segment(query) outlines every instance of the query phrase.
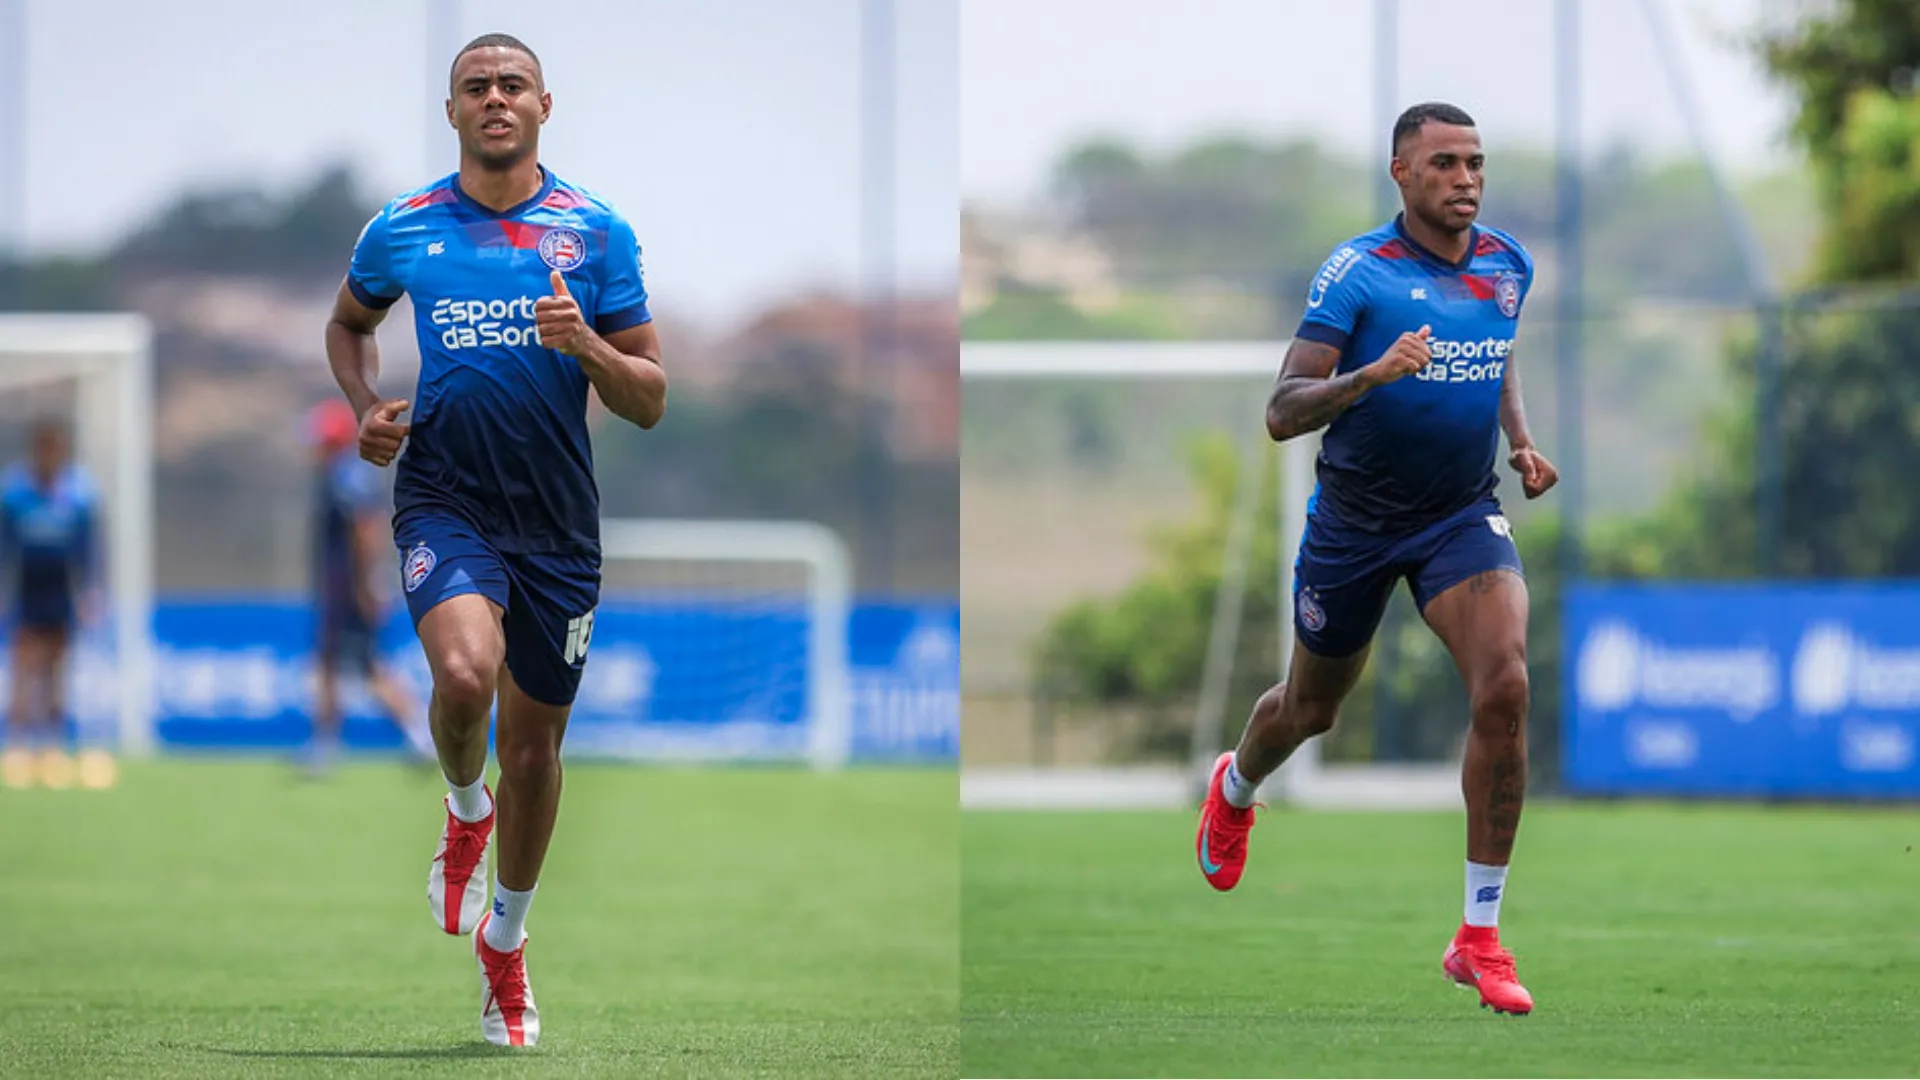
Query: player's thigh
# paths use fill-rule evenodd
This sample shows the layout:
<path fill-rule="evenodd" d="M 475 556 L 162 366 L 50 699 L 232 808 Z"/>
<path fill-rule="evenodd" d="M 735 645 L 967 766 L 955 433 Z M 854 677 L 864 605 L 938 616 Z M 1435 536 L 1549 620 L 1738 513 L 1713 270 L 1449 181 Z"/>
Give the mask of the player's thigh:
<path fill-rule="evenodd" d="M 491 678 L 504 657 L 505 643 L 501 616 L 508 606 L 512 583 L 502 556 L 463 523 L 449 518 L 424 516 L 403 518 L 395 527 L 403 596 L 438 687 L 450 679 Z"/>
<path fill-rule="evenodd" d="M 1349 666 L 1340 660 L 1362 665 L 1400 572 L 1394 561 L 1393 541 L 1342 528 L 1325 520 L 1310 520 L 1295 566 L 1293 619 L 1297 646 L 1292 662 L 1299 668 L 1302 654 L 1308 657 L 1309 678 L 1318 685 L 1322 671 L 1334 676 L 1325 685 L 1338 685 L 1338 675 Z"/>
<path fill-rule="evenodd" d="M 1359 651 L 1342 656 L 1324 656 L 1317 653 L 1296 637 L 1284 689 L 1285 698 L 1291 705 L 1329 714 L 1335 712 L 1357 683 L 1364 669 L 1370 650 L 1370 646 L 1362 646 Z"/>
<path fill-rule="evenodd" d="M 543 554 L 510 556 L 508 563 L 514 589 L 503 620 L 506 647 L 505 662 L 518 688 L 531 701 L 555 707 L 572 706 L 582 677 L 593 632 L 594 613 L 599 599 L 600 573 L 598 559 L 582 556 Z"/>
<path fill-rule="evenodd" d="M 1528 592 L 1519 555 L 1503 516 L 1483 505 L 1464 514 L 1449 528 L 1437 534 L 1412 577 L 1415 598 L 1427 623 L 1448 647 L 1471 693 L 1477 693 L 1494 680 L 1524 676 L 1529 607 Z"/>

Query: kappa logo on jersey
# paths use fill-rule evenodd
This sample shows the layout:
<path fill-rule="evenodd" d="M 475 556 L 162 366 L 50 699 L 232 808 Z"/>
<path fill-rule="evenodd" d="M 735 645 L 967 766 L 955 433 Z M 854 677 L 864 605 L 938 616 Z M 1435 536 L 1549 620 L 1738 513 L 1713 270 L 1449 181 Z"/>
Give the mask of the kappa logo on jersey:
<path fill-rule="evenodd" d="M 1496 277 L 1494 285 L 1494 298 L 1501 313 L 1508 318 L 1516 317 L 1520 307 L 1520 286 L 1518 278 L 1510 273 L 1502 273 Z"/>
<path fill-rule="evenodd" d="M 549 230 L 540 240 L 538 249 L 541 258 L 549 266 L 564 273 L 576 269 L 586 261 L 586 245 L 584 239 L 578 231 L 570 228 L 555 228 Z"/>
<path fill-rule="evenodd" d="M 567 636 L 563 652 L 564 661 L 569 665 L 575 665 L 584 661 L 591 640 L 594 618 L 592 611 L 568 621 Z"/>
<path fill-rule="evenodd" d="M 409 593 L 414 592 L 431 574 L 437 563 L 437 557 L 431 549 L 424 545 L 419 545 L 408 552 L 404 566 L 404 588 Z"/>

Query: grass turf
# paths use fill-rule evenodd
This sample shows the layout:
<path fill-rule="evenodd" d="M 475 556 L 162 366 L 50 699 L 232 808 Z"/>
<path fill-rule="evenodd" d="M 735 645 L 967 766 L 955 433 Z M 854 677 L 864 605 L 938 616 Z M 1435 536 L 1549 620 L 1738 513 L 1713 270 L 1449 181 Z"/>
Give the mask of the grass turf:
<path fill-rule="evenodd" d="M 1502 915 L 1502 932 L 1537 1003 L 1531 1017 L 1497 1017 L 1439 975 L 1440 954 L 1461 917 L 1463 824 L 1458 816 L 1265 812 L 1253 833 L 1247 877 L 1228 895 L 1207 888 L 1195 864 L 1193 814 L 964 813 L 961 1071 L 967 1076 L 1603 1076 L 1920 1075 L 1920 819 L 1915 811 L 1540 804 L 1528 810 Z"/>
<path fill-rule="evenodd" d="M 528 969 L 545 1027 L 539 1047 L 514 1052 L 485 1045 L 478 1032 L 479 984 L 469 942 L 438 933 L 426 908 L 425 877 L 441 821 L 438 778 L 392 765 L 352 765 L 314 784 L 279 763 L 173 760 L 130 765 L 114 791 L 0 791 L 0 1074 L 38 1077 L 399 1076 L 952 1076 L 957 1067 L 957 791 L 952 771 L 848 772 L 673 770 L 586 764 L 569 769 L 559 826 L 529 923 Z"/>

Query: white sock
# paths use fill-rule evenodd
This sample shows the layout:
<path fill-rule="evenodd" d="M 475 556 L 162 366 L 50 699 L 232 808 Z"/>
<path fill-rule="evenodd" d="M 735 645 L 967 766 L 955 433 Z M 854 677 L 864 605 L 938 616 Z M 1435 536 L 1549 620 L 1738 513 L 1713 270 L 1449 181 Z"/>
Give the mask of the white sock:
<path fill-rule="evenodd" d="M 1253 806 L 1256 800 L 1258 785 L 1247 781 L 1237 769 L 1237 756 L 1230 760 L 1222 778 L 1222 789 L 1224 798 L 1230 805 L 1244 809 Z"/>
<path fill-rule="evenodd" d="M 1464 924 L 1476 927 L 1497 927 L 1500 906 L 1508 871 L 1507 866 L 1490 866 L 1467 861 Z"/>
<path fill-rule="evenodd" d="M 484 820 L 492 811 L 494 803 L 484 787 L 484 775 L 467 786 L 458 786 L 448 779 L 450 812 L 459 820 L 470 823 Z"/>
<path fill-rule="evenodd" d="M 496 877 L 492 913 L 484 932 L 485 940 L 489 947 L 502 952 L 510 952 L 520 947 L 524 936 L 525 920 L 538 886 L 522 891 L 509 890 L 499 883 Z"/>

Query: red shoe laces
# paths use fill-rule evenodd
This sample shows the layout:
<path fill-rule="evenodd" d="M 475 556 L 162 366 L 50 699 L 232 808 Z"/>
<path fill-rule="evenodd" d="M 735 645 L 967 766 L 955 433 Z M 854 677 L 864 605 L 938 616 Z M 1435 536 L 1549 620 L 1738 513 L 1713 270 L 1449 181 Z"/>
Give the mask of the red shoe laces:
<path fill-rule="evenodd" d="M 497 1006 L 503 1010 L 525 1011 L 528 991 L 522 948 L 504 954 L 486 944 L 483 954 L 489 985 Z"/>
<path fill-rule="evenodd" d="M 477 862 L 484 850 L 486 835 L 475 823 L 460 822 L 456 817 L 447 839 L 446 849 L 442 857 L 443 865 L 470 866 Z"/>

